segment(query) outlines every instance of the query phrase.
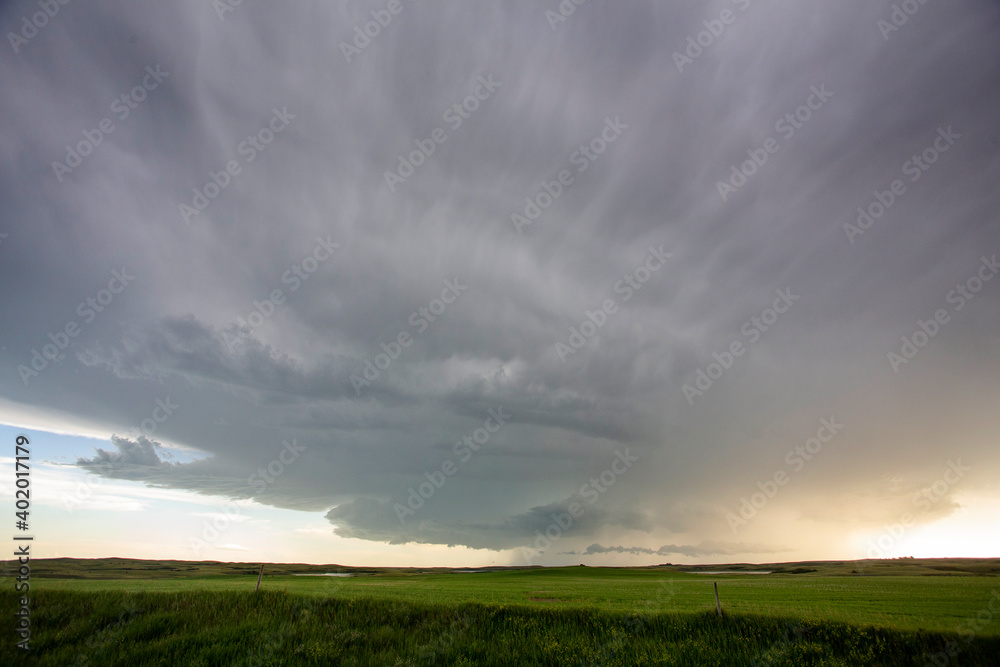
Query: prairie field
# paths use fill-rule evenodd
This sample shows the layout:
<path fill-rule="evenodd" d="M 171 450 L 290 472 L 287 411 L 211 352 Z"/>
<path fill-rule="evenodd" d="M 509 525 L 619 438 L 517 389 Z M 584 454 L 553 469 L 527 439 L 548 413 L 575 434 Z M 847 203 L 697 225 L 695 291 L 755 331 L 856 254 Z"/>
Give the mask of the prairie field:
<path fill-rule="evenodd" d="M 3 664 L 74 665 L 410 665 L 429 664 L 630 665 L 996 665 L 1000 654 L 1000 612 L 1000 583 L 997 561 L 885 561 L 754 566 L 619 568 L 573 567 L 480 571 L 267 565 L 259 593 L 254 591 L 258 566 L 247 564 L 58 559 L 33 563 L 31 597 L 32 650 L 29 660 L 7 640 L 0 651 Z M 13 580 L 6 576 L 3 589 L 8 608 L 14 608 Z M 724 616 L 716 615 L 713 582 L 717 583 Z M 14 637 L 14 617 L 7 614 L 8 637 Z"/>

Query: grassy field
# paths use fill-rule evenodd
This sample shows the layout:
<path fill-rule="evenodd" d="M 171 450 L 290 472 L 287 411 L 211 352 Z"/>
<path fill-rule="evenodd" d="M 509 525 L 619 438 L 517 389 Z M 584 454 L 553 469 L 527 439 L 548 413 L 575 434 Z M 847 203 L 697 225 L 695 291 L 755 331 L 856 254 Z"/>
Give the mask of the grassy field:
<path fill-rule="evenodd" d="M 110 559 L 98 561 L 53 560 L 32 562 L 32 663 L 43 665 L 495 664 L 724 665 L 923 665 L 927 664 L 1000 665 L 1000 561 L 908 561 L 640 568 L 540 568 L 471 573 L 443 569 L 417 570 L 268 564 L 260 594 L 252 593 L 258 568 L 251 564 L 157 562 Z M 25 661 L 14 649 L 13 615 L 4 614 L 8 639 L 0 649 L 0 664 Z M 12 579 L 4 578 L 1 591 L 8 609 L 15 608 Z M 725 617 L 716 618 L 712 582 L 718 582 Z M 351 572 L 353 577 L 295 576 L 291 573 Z M 744 571 L 739 574 L 696 574 L 714 568 Z M 773 574 L 746 574 L 766 569 Z"/>

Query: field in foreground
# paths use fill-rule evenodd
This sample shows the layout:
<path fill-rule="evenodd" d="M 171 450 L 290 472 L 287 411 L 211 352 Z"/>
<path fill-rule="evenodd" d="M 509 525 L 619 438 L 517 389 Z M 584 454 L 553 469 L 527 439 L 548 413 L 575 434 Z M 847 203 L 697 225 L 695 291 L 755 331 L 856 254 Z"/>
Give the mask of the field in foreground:
<path fill-rule="evenodd" d="M 359 569 L 353 577 L 292 576 L 291 571 L 317 566 L 268 566 L 260 594 L 252 593 L 257 570 L 248 564 L 161 563 L 111 560 L 32 563 L 32 655 L 27 665 L 402 665 L 435 664 L 786 665 L 1000 665 L 1000 581 L 995 572 L 998 561 L 941 565 L 932 577 L 911 574 L 920 563 L 896 566 L 897 576 L 869 576 L 879 563 L 845 569 L 793 567 L 780 574 L 694 574 L 681 568 L 553 568 L 471 573 L 436 571 Z M 14 616 L 5 612 L 0 664 L 25 663 L 14 647 Z M 12 579 L 4 578 L 1 591 L 5 609 L 15 609 Z M 720 620 L 714 613 L 713 581 L 718 581 L 726 616 Z M 317 572 L 351 569 L 319 565 Z"/>
<path fill-rule="evenodd" d="M 34 600 L 32 665 L 408 665 L 431 664 L 464 665 L 789 665 L 923 665 L 952 639 L 960 651 L 955 658 L 938 664 L 995 665 L 1000 651 L 1000 638 L 976 638 L 969 642 L 942 634 L 855 627 L 837 623 L 734 615 L 719 619 L 711 613 L 638 615 L 579 609 L 556 610 L 476 604 L 444 605 L 294 595 L 282 592 L 91 593 L 43 592 Z M 10 665 L 25 662 L 8 640 L 0 651 L 0 662 Z"/>

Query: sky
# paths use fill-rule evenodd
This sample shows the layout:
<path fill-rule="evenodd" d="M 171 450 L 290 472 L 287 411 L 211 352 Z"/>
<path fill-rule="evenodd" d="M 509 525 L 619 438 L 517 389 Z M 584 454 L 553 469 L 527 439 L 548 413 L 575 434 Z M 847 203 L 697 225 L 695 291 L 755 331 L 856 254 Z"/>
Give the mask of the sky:
<path fill-rule="evenodd" d="M 31 526 L 36 557 L 131 557 L 388 566 L 612 565 L 1000 555 L 1000 278 L 1000 4 L 993 0 L 936 2 L 735 0 L 689 3 L 550 0 L 483 3 L 336 0 L 287 6 L 223 1 L 64 3 L 0 2 L 0 393 L 0 474 L 13 478 L 17 435 L 30 441 Z M 1 502 L 14 506 L 13 485 L 4 483 Z"/>

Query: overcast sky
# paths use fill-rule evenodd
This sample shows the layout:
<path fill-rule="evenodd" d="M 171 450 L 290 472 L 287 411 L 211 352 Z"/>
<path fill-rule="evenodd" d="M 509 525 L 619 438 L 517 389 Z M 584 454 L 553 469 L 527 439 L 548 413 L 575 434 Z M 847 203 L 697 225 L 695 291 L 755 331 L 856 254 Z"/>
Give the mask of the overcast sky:
<path fill-rule="evenodd" d="M 5 42 L 0 60 L 0 419 L 11 455 L 15 433 L 31 431 L 38 538 L 48 554 L 407 564 L 519 564 L 768 561 L 884 555 L 996 556 L 999 549 L 1000 264 L 1000 3 L 984 0 L 894 5 L 886 1 L 562 2 L 309 2 L 293 5 L 139 1 L 58 5 L 54 17 L 27 0 L 0 4 Z M 247 509 L 204 529 L 226 504 Z M 281 531 L 294 523 L 300 529 L 294 549 Z M 254 536 L 233 537 L 257 520 Z"/>

